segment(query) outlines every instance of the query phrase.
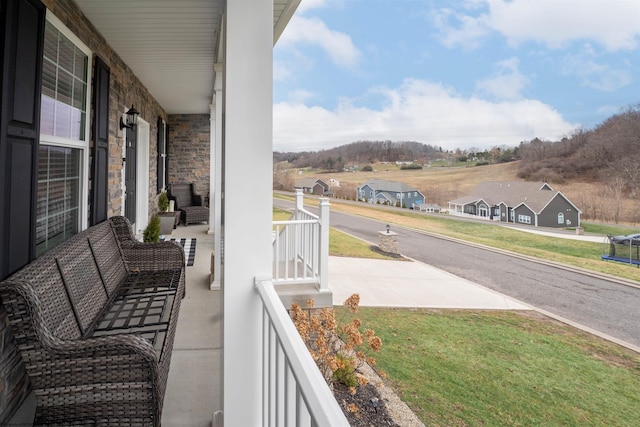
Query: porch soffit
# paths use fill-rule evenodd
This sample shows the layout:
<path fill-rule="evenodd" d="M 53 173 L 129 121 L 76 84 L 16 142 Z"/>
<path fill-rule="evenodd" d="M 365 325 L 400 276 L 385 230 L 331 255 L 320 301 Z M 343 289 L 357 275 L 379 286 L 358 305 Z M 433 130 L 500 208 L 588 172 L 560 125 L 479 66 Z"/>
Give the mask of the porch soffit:
<path fill-rule="evenodd" d="M 78 6 L 116 52 L 169 114 L 209 114 L 214 88 L 214 66 L 217 57 L 225 0 L 111 0 L 107 1 L 89 0 L 76 0 Z M 279 38 L 301 0 L 274 0 L 274 43 Z"/>

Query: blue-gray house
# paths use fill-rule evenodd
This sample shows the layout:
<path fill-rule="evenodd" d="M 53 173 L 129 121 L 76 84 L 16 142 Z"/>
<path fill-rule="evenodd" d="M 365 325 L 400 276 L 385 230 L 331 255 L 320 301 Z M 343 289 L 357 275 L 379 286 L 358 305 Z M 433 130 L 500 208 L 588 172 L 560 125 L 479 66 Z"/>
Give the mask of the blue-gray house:
<path fill-rule="evenodd" d="M 425 196 L 418 190 L 404 183 L 392 181 L 373 179 L 358 187 L 357 188 L 357 196 L 358 200 L 367 201 L 371 203 L 387 204 L 388 205 L 412 208 L 416 205 L 425 203 Z"/>

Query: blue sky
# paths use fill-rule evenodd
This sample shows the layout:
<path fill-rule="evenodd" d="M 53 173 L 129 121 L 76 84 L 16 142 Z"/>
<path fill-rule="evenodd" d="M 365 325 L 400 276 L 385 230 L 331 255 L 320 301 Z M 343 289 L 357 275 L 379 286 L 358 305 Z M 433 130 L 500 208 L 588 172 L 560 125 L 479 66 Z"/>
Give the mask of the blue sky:
<path fill-rule="evenodd" d="M 591 129 L 623 108 L 640 103 L 640 0 L 303 0 L 274 49 L 274 151 L 321 150 L 361 140 L 417 141 L 446 149 L 481 149 L 504 145 L 513 146 L 536 137 L 554 140 L 569 135 L 577 128 Z"/>

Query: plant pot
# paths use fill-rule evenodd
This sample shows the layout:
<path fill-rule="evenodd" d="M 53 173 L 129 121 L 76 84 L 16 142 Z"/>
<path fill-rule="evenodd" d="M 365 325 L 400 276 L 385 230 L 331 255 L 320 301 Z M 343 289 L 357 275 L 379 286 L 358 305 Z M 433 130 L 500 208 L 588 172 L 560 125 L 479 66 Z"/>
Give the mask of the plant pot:
<path fill-rule="evenodd" d="M 174 228 L 175 220 L 175 214 L 171 212 L 169 213 L 162 213 L 158 214 L 160 221 L 160 235 L 167 235 L 171 234 Z"/>

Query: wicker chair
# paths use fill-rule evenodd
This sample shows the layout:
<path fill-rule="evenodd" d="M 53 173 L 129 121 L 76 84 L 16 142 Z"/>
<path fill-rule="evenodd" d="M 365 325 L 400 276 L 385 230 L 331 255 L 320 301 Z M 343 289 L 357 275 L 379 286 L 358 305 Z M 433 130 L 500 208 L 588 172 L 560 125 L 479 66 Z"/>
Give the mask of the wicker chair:
<path fill-rule="evenodd" d="M 171 184 L 169 190 L 169 198 L 175 201 L 175 209 L 181 211 L 181 218 L 185 225 L 189 225 L 190 223 L 207 222 L 209 221 L 209 209 L 204 205 L 202 196 L 194 193 L 194 187 L 193 183 L 181 183 L 179 184 Z"/>

